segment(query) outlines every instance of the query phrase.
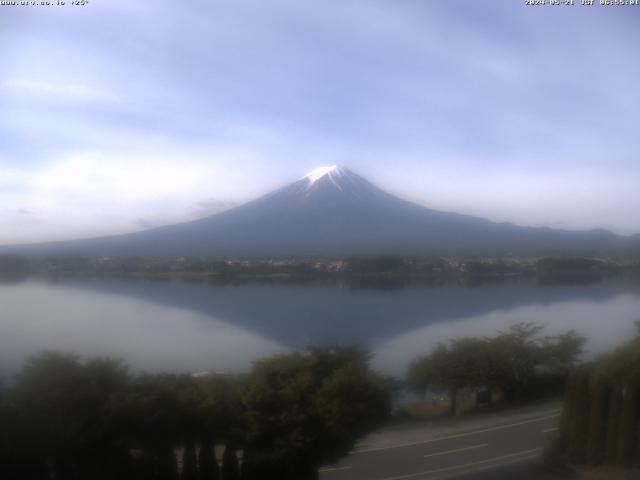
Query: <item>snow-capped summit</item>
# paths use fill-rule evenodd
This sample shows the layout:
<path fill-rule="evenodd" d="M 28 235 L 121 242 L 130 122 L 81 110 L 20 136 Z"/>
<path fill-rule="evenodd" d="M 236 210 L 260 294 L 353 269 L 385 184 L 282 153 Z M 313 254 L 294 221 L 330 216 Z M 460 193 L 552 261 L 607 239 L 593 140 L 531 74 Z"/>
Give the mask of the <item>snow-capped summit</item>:
<path fill-rule="evenodd" d="M 341 174 L 344 169 L 336 165 L 330 166 L 325 166 L 317 168 L 305 175 L 303 178 L 308 180 L 312 184 L 321 178 L 325 176 L 329 176 L 329 177 L 342 175 Z"/>
<path fill-rule="evenodd" d="M 378 197 L 389 197 L 390 195 L 372 184 L 362 177 L 345 167 L 337 165 L 318 167 L 307 174 L 298 181 L 282 190 L 304 195 L 307 200 L 313 198 L 322 201 L 328 201 L 332 202 L 340 200 L 344 201 L 349 199 L 353 200 L 358 199 L 361 201 L 373 196 Z"/>
<path fill-rule="evenodd" d="M 342 187 L 340 184 L 340 178 L 350 173 L 345 168 L 335 165 L 330 166 L 325 166 L 317 168 L 305 175 L 302 180 L 308 182 L 306 186 L 306 190 L 310 189 L 318 182 L 325 179 L 332 183 L 338 190 L 342 191 Z"/>

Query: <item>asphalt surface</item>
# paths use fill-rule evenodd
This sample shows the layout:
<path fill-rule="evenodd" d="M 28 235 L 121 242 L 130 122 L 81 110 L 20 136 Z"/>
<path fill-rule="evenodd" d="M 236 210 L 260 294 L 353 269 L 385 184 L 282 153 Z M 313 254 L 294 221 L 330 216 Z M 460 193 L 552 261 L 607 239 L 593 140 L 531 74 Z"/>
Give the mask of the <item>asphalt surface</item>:
<path fill-rule="evenodd" d="M 513 422 L 503 421 L 486 424 L 471 430 L 460 430 L 446 435 L 433 437 L 426 434 L 423 439 L 411 438 L 410 442 L 397 441 L 391 445 L 356 449 L 351 455 L 338 464 L 324 467 L 320 472 L 320 480 L 439 480 L 447 478 L 456 478 L 472 480 L 505 479 L 532 480 L 556 478 L 539 469 L 539 460 L 543 447 L 555 434 L 560 411 L 546 410 L 533 413 L 526 418 L 514 417 Z"/>

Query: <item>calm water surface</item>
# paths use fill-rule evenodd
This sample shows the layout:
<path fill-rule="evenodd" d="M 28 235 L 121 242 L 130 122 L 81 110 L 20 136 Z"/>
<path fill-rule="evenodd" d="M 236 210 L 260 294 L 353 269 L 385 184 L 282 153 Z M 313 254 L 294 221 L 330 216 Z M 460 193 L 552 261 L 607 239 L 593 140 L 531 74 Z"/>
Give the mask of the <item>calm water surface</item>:
<path fill-rule="evenodd" d="M 335 285 L 254 285 L 223 286 L 200 282 L 99 278 L 93 279 L 31 280 L 20 283 L 0 284 L 0 375 L 11 375 L 29 355 L 43 349 L 71 351 L 81 354 L 122 357 L 135 367 L 147 370 L 236 372 L 247 370 L 254 359 L 312 344 L 359 344 L 374 352 L 374 367 L 386 373 L 402 375 L 408 363 L 418 355 L 428 352 L 437 342 L 464 335 L 491 334 L 512 324 L 525 321 L 546 324 L 549 334 L 573 328 L 589 337 L 588 354 L 593 355 L 617 345 L 634 333 L 633 320 L 640 318 L 640 286 L 615 281 L 580 286 L 542 286 L 531 283 L 487 285 L 472 288 L 454 284 L 435 287 L 417 285 L 394 290 L 358 289 Z"/>

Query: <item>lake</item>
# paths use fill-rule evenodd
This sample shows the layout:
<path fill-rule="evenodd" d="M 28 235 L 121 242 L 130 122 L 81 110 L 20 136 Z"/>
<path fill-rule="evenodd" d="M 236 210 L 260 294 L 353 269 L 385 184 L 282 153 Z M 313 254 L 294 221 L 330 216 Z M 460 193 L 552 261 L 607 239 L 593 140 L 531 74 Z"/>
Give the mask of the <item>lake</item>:
<path fill-rule="evenodd" d="M 587 355 L 595 355 L 620 343 L 635 332 L 633 321 L 640 318 L 640 285 L 616 281 L 579 285 L 544 286 L 528 281 L 470 287 L 458 284 L 447 284 L 438 286 L 414 285 L 389 290 L 353 288 L 346 284 L 263 284 L 219 285 L 203 282 L 102 277 L 93 278 L 32 279 L 17 283 L 0 283 L 0 375 L 11 375 L 28 356 L 43 349 L 69 351 L 84 355 L 120 356 L 135 368 L 152 371 L 195 372 L 205 371 L 226 372 L 247 371 L 255 359 L 313 344 L 359 344 L 374 353 L 373 366 L 384 373 L 401 376 L 412 359 L 427 352 L 440 341 L 466 335 L 489 335 L 518 322 L 533 322 L 546 325 L 549 335 L 573 328 L 588 337 Z"/>

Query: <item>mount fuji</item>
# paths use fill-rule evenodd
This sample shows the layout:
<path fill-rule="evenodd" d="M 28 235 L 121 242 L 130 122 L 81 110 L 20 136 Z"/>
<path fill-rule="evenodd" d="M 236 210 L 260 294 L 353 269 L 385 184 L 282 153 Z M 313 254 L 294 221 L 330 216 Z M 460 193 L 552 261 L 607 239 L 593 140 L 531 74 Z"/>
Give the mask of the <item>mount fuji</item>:
<path fill-rule="evenodd" d="M 400 199 L 375 186 L 362 177 L 343 167 L 333 166 L 317 169 L 292 184 L 243 205 L 203 219 L 124 235 L 14 247 L 1 249 L 31 254 L 104 256 L 176 256 L 199 255 L 228 256 L 355 254 L 502 254 L 598 253 L 614 251 L 637 242 L 637 238 L 621 237 L 605 230 L 571 231 L 517 226 L 460 214 L 437 211 Z"/>

